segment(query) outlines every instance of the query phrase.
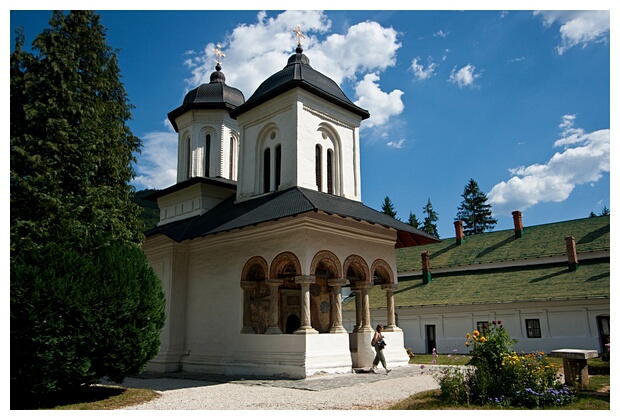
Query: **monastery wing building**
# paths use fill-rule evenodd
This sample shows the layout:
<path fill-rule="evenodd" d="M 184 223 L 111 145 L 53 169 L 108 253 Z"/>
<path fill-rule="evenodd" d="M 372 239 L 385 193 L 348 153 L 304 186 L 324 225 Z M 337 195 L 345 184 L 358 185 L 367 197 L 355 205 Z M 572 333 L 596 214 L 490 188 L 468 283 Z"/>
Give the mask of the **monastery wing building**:
<path fill-rule="evenodd" d="M 300 42 L 284 68 L 264 81 L 247 101 L 239 90 L 226 85 L 219 60 L 209 82 L 187 93 L 182 105 L 167 115 L 178 134 L 177 184 L 151 195 L 161 209 L 159 226 L 148 232 L 144 247 L 148 259 L 162 281 L 167 301 L 167 322 L 162 331 L 159 354 L 147 364 L 147 370 L 163 372 L 182 371 L 234 375 L 277 376 L 300 379 L 319 372 L 336 373 L 370 368 L 375 353 L 370 344 L 373 334 L 370 314 L 369 291 L 380 292 L 385 302 L 386 359 L 391 367 L 409 364 L 403 331 L 395 325 L 394 292 L 397 288 L 396 249 L 440 242 L 436 238 L 362 204 L 361 193 L 359 125 L 370 114 L 350 101 L 335 82 L 312 68 Z M 354 291 L 355 323 L 349 332 L 342 326 L 342 288 Z"/>

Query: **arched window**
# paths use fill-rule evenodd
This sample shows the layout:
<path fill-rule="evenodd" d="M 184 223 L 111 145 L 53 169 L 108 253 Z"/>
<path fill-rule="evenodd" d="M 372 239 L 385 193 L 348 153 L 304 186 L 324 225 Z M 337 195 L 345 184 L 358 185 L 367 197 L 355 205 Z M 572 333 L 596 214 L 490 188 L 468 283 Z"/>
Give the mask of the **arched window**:
<path fill-rule="evenodd" d="M 275 151 L 275 190 L 278 190 L 280 185 L 281 179 L 281 145 L 277 145 Z"/>
<path fill-rule="evenodd" d="M 271 178 L 270 167 L 271 163 L 270 162 L 271 153 L 270 148 L 266 148 L 264 152 L 263 161 L 263 192 L 270 192 L 270 176 Z"/>
<path fill-rule="evenodd" d="M 333 184 L 334 184 L 333 179 L 333 150 L 328 148 L 327 153 L 327 160 L 326 164 L 327 168 L 327 190 L 328 194 L 332 194 L 334 193 Z"/>
<path fill-rule="evenodd" d="M 211 140 L 211 136 L 210 134 L 206 134 L 205 144 L 204 159 L 204 175 L 205 177 L 209 177 L 210 171 L 210 152 Z"/>
<path fill-rule="evenodd" d="M 322 187 L 322 165 L 321 146 L 317 144 L 315 150 L 315 175 L 316 183 L 318 191 L 321 191 Z"/>
<path fill-rule="evenodd" d="M 185 173 L 185 180 L 190 179 L 191 175 L 191 150 L 190 145 L 191 141 L 190 137 L 186 137 L 184 146 L 185 162 L 185 166 L 186 164 Z"/>
<path fill-rule="evenodd" d="M 229 179 L 233 180 L 236 179 L 236 171 L 237 149 L 237 143 L 235 137 L 231 135 L 230 137 L 230 141 L 229 164 Z"/>

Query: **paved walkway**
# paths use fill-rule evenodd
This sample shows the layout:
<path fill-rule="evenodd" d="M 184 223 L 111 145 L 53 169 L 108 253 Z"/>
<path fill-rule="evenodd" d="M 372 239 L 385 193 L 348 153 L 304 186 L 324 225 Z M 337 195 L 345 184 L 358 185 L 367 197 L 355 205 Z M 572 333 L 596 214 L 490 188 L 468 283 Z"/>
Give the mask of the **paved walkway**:
<path fill-rule="evenodd" d="M 363 373 L 319 374 L 303 379 L 245 378 L 183 372 L 160 374 L 149 373 L 127 378 L 121 385 L 125 387 L 153 389 L 161 394 L 159 398 L 143 404 L 126 408 L 130 410 L 367 410 L 381 410 L 416 393 L 439 388 L 438 384 L 428 368 L 420 369 L 420 365 L 411 365 L 395 368 L 388 374 L 383 373 Z"/>
<path fill-rule="evenodd" d="M 362 384 L 368 384 L 384 380 L 425 375 L 431 375 L 432 371 L 427 368 L 421 369 L 419 365 L 408 365 L 410 366 L 394 368 L 388 375 L 383 369 L 379 368 L 377 373 L 373 373 L 361 371 L 357 372 L 333 374 L 318 374 L 302 379 L 280 379 L 268 377 L 264 378 L 259 377 L 226 376 L 213 374 L 186 372 L 152 373 L 144 373 L 134 377 L 127 377 L 121 385 L 125 387 L 152 389 L 158 391 L 164 391 L 192 386 L 198 386 L 229 383 L 234 384 L 253 386 L 264 386 L 312 391 L 328 390 Z M 438 369 L 442 366 L 435 366 L 431 369 Z"/>

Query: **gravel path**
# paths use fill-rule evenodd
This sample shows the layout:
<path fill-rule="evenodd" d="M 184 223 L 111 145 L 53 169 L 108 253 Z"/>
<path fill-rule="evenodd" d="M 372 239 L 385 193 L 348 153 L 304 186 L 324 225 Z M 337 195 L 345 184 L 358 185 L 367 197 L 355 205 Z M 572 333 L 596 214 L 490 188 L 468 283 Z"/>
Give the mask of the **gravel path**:
<path fill-rule="evenodd" d="M 121 386 L 154 389 L 162 395 L 158 398 L 143 404 L 128 408 L 125 410 L 354 410 L 385 409 L 395 402 L 402 400 L 415 393 L 439 388 L 436 381 L 430 374 L 420 374 L 419 368 L 395 368 L 389 375 L 381 374 L 354 374 L 320 375 L 301 380 L 249 380 L 239 379 L 222 383 L 205 378 L 128 378 Z"/>

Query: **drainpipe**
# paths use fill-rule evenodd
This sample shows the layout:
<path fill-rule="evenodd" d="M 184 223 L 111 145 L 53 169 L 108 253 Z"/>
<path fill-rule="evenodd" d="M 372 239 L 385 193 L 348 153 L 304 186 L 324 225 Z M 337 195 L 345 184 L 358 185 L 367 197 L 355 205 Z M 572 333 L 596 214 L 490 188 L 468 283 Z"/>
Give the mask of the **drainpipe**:
<path fill-rule="evenodd" d="M 422 260 L 422 272 L 423 284 L 427 284 L 431 282 L 432 278 L 430 270 L 430 263 L 429 252 L 424 250 L 421 254 Z"/>

